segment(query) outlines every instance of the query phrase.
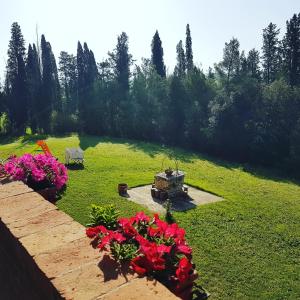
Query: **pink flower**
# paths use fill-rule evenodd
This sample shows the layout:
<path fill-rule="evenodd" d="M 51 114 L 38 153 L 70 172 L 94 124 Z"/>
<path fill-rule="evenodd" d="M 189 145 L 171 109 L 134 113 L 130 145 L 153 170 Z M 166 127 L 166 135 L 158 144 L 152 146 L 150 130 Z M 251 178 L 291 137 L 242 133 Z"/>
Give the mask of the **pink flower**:
<path fill-rule="evenodd" d="M 45 179 L 45 173 L 43 171 L 36 168 L 32 170 L 32 175 L 33 179 L 37 181 L 41 181 Z"/>

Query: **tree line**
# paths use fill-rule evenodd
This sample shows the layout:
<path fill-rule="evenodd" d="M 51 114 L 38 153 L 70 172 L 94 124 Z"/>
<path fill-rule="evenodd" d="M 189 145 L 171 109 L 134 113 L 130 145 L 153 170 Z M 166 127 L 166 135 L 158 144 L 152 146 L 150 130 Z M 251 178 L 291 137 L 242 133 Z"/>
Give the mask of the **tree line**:
<path fill-rule="evenodd" d="M 280 29 L 271 22 L 262 32 L 263 45 L 261 51 L 253 49 L 246 53 L 240 49 L 239 41 L 235 38 L 226 43 L 223 52 L 223 59 L 205 73 L 194 64 L 191 31 L 187 23 L 185 41 L 180 40 L 176 47 L 177 63 L 172 74 L 167 74 L 164 59 L 163 45 L 157 30 L 154 35 L 151 44 L 151 58 L 143 58 L 141 64 L 137 65 L 129 51 L 128 35 L 124 32 L 118 36 L 116 46 L 103 61 L 97 63 L 93 52 L 86 43 L 78 42 L 76 55 L 62 51 L 59 56 L 58 67 L 49 41 L 42 35 L 39 44 L 29 44 L 27 52 L 19 23 L 12 23 L 5 80 L 0 95 L 0 129 L 2 134 L 23 134 L 29 126 L 33 133 L 62 133 L 73 132 L 131 138 L 179 146 L 216 155 L 220 157 L 246 162 L 252 162 L 271 165 L 283 165 L 295 170 L 300 166 L 300 14 L 295 14 L 287 21 L 283 38 L 279 39 Z"/>

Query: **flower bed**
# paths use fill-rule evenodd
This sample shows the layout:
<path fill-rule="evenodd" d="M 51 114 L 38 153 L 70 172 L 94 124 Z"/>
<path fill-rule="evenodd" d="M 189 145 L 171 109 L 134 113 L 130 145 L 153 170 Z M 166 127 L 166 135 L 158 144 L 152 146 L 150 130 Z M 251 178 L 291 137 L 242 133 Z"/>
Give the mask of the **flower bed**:
<path fill-rule="evenodd" d="M 9 176 L 14 180 L 19 180 L 24 182 L 30 187 L 36 191 L 42 190 L 51 189 L 61 190 L 68 180 L 67 171 L 66 167 L 61 163 L 56 160 L 56 158 L 50 155 L 41 154 L 35 155 L 25 154 L 22 157 L 12 156 L 1 166 L 1 171 Z"/>
<path fill-rule="evenodd" d="M 195 266 L 192 262 L 192 249 L 188 245 L 185 239 L 185 230 L 181 228 L 175 223 L 169 224 L 161 220 L 157 214 L 152 217 L 147 216 L 143 212 L 139 212 L 134 217 L 128 218 L 119 218 L 114 224 L 110 222 L 108 229 L 104 224 L 87 228 L 86 233 L 89 238 L 93 239 L 93 244 L 103 251 L 109 251 L 115 259 L 121 263 L 126 261 L 130 261 L 130 268 L 140 276 L 151 276 L 157 279 L 163 283 L 177 295 L 185 299 L 190 299 L 194 280 L 198 277 L 195 270 Z"/>

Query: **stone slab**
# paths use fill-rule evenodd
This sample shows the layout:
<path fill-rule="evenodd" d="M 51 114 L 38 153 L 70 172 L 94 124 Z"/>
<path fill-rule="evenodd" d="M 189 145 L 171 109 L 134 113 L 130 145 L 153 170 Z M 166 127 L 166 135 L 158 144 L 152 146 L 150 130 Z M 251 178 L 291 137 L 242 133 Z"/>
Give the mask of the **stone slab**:
<path fill-rule="evenodd" d="M 22 182 L 20 181 L 13 181 L 6 184 L 0 185 L 0 199 L 4 199 L 5 198 L 22 194 L 34 191 Z"/>
<path fill-rule="evenodd" d="M 105 255 L 104 259 L 97 263 L 82 266 L 75 270 L 52 280 L 53 285 L 59 290 L 64 298 L 68 300 L 70 299 L 75 300 L 92 300 L 113 290 L 125 284 L 133 278 L 131 274 L 123 274 L 118 271 L 117 265 L 113 260 L 105 261 Z M 126 299 L 126 296 L 121 299 Z M 133 290 L 132 293 L 136 293 Z"/>
<path fill-rule="evenodd" d="M 11 223 L 19 220 L 23 220 L 33 218 L 43 213 L 58 209 L 56 207 L 56 206 L 49 202 L 44 200 L 39 194 L 32 192 L 11 197 L 0 200 L 0 216 L 7 225 Z"/>
<path fill-rule="evenodd" d="M 38 215 L 53 210 L 57 210 L 56 206 L 45 200 L 38 194 L 33 192 L 29 192 L 31 193 L 20 194 L 16 196 L 0 199 L 0 216 L 5 223 L 7 224 L 28 218 L 32 218 Z"/>
<path fill-rule="evenodd" d="M 71 222 L 72 218 L 64 213 L 56 209 L 44 212 L 42 210 L 41 213 L 37 215 L 33 216 L 30 215 L 9 224 L 8 225 L 11 232 L 18 238 L 19 238 L 51 228 L 62 224 Z M 42 206 L 37 206 L 40 207 Z"/>
<path fill-rule="evenodd" d="M 155 280 L 151 280 L 147 278 L 139 278 L 136 280 L 132 280 L 127 284 L 123 285 L 116 289 L 104 295 L 97 298 L 97 300 L 119 300 L 123 299 L 130 300 L 141 300 L 139 299 L 148 300 L 164 300 L 179 299 L 159 282 Z"/>
<path fill-rule="evenodd" d="M 20 240 L 21 244 L 25 247 L 31 256 L 37 255 L 41 253 L 47 252 L 52 249 L 55 249 L 61 247 L 66 244 L 80 238 L 85 237 L 85 231 L 84 227 L 75 221 L 71 221 L 71 222 L 56 226 L 21 238 Z"/>
<path fill-rule="evenodd" d="M 46 252 L 38 255 L 34 257 L 35 262 L 37 263 L 47 276 L 49 278 L 54 278 L 62 275 L 78 268 L 81 266 L 92 263 L 96 263 L 100 261 L 100 259 L 103 254 L 99 252 L 99 249 L 95 249 L 90 245 L 91 240 L 86 237 L 79 239 L 55 249 Z"/>
<path fill-rule="evenodd" d="M 188 197 L 179 197 L 172 200 L 172 210 L 177 211 L 185 211 L 196 207 L 197 206 L 216 202 L 224 200 L 224 199 L 218 196 L 200 190 L 192 187 L 188 185 Z M 145 206 L 149 209 L 155 212 L 161 213 L 165 213 L 164 202 L 158 199 L 153 198 L 151 195 L 151 185 L 139 186 L 141 187 L 132 188 L 128 190 L 128 199 L 134 202 Z"/>

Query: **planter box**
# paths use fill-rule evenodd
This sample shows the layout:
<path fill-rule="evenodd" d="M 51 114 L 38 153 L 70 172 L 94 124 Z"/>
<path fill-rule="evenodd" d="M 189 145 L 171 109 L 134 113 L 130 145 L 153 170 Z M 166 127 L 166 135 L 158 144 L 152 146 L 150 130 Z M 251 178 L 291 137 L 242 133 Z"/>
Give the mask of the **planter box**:
<path fill-rule="evenodd" d="M 55 187 L 51 187 L 47 188 L 35 191 L 38 193 L 44 198 L 50 202 L 55 202 L 56 198 L 57 188 Z"/>

